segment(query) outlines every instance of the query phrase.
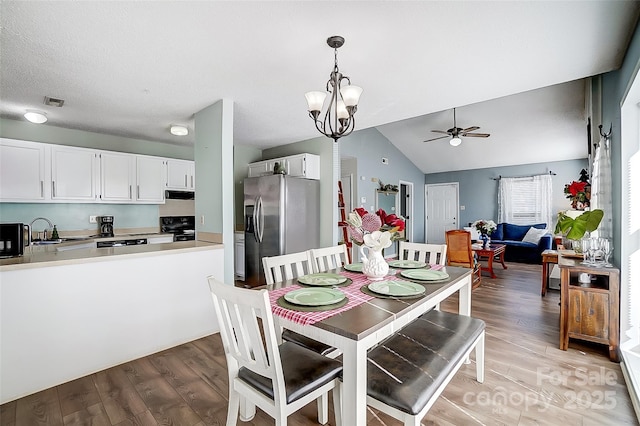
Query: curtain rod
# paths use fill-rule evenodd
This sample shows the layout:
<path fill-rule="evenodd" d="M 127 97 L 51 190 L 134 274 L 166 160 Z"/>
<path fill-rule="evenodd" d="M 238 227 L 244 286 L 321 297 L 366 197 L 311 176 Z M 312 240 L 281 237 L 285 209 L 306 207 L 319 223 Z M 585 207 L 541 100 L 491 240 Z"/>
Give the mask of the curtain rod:
<path fill-rule="evenodd" d="M 539 175 L 532 175 L 522 176 L 518 176 L 508 177 L 511 178 L 524 178 L 538 176 L 546 175 L 546 172 L 545 174 Z M 503 178 L 503 177 L 504 176 L 500 175 L 496 178 L 492 178 L 490 179 L 495 180 L 497 181 Z M 549 171 L 548 174 L 551 175 L 557 175 L 557 174 L 551 171 Z"/>

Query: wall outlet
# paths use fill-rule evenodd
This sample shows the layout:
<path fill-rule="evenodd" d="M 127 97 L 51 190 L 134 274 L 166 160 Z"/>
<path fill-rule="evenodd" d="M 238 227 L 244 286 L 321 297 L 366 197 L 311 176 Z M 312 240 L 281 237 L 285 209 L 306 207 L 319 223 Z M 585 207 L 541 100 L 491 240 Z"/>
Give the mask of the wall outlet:
<path fill-rule="evenodd" d="M 383 156 L 382 160 L 382 164 L 388 165 L 389 163 L 389 162 L 388 158 L 384 158 Z"/>
<path fill-rule="evenodd" d="M 97 215 L 90 215 L 89 218 L 89 223 L 97 223 Z"/>
<path fill-rule="evenodd" d="M 200 222 L 203 226 L 205 223 L 205 215 L 201 215 Z"/>
<path fill-rule="evenodd" d="M 372 177 L 371 180 L 371 182 L 377 183 L 379 181 L 378 178 L 374 177 Z"/>
<path fill-rule="evenodd" d="M 464 211 L 465 210 L 465 206 L 463 205 L 461 205 L 460 208 L 461 211 Z"/>

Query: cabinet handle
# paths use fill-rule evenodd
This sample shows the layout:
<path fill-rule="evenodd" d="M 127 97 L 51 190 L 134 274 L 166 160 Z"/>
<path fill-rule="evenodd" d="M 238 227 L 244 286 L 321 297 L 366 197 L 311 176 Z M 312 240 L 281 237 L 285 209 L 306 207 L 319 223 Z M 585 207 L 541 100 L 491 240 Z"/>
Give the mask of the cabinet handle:
<path fill-rule="evenodd" d="M 56 196 L 55 185 L 55 181 L 52 181 L 52 197 L 55 197 Z"/>
<path fill-rule="evenodd" d="M 140 192 L 139 185 L 137 185 L 137 197 L 139 200 L 140 196 Z"/>
<path fill-rule="evenodd" d="M 44 197 L 44 181 L 41 180 L 40 182 L 41 192 L 41 197 Z"/>
<path fill-rule="evenodd" d="M 133 198 L 132 197 L 132 187 L 133 186 L 129 185 L 129 199 Z"/>
<path fill-rule="evenodd" d="M 194 178 L 192 174 L 191 179 L 191 188 L 195 187 L 194 186 Z"/>
<path fill-rule="evenodd" d="M 186 189 L 187 185 L 187 174 L 185 174 L 185 185 L 184 183 Z"/>

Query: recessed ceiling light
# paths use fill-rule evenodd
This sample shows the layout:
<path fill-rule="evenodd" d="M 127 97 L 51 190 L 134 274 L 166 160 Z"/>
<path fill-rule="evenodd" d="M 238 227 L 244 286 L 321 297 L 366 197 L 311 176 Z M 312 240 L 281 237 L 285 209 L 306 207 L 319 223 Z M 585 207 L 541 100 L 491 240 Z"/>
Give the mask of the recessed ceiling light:
<path fill-rule="evenodd" d="M 188 130 L 186 127 L 179 125 L 171 125 L 170 130 L 171 134 L 178 136 L 183 136 L 188 135 Z"/>
<path fill-rule="evenodd" d="M 40 124 L 45 123 L 47 120 L 46 114 L 44 112 L 32 110 L 27 110 L 27 111 L 24 115 L 25 118 L 29 121 L 33 123 Z"/>

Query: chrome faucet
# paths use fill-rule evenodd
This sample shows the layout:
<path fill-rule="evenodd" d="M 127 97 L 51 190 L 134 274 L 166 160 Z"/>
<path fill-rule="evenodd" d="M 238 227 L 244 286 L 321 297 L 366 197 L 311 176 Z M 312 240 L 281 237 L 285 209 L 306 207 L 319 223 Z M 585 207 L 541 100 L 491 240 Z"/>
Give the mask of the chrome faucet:
<path fill-rule="evenodd" d="M 49 219 L 42 217 L 38 217 L 34 219 L 33 219 L 29 225 L 29 236 L 28 234 L 29 245 L 31 245 L 32 241 L 32 237 L 33 225 L 36 221 L 41 220 L 43 220 L 47 222 L 50 228 L 46 228 L 45 227 L 43 240 L 46 240 L 46 230 L 49 229 L 53 229 L 54 225 L 53 224 Z"/>

